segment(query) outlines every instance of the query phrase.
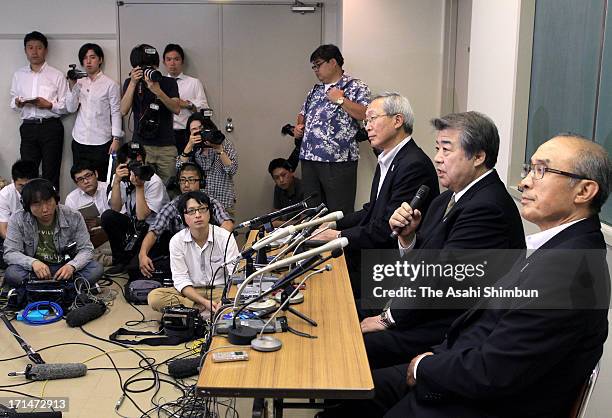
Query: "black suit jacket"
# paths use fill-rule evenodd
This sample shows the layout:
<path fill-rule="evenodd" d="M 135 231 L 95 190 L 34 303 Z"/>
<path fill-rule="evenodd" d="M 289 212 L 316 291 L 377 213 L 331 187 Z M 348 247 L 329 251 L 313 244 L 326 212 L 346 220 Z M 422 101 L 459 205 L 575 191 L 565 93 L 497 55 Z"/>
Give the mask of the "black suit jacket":
<path fill-rule="evenodd" d="M 532 300 L 517 299 L 510 309 L 507 305 L 502 309 L 479 309 L 493 306 L 490 301 L 466 312 L 453 323 L 444 342 L 435 349 L 435 355 L 422 359 L 417 370 L 417 383 L 411 404 L 416 416 L 440 417 L 447 416 L 448 411 L 472 411 L 466 416 L 517 417 L 567 417 L 579 389 L 601 356 L 608 331 L 607 310 L 601 308 L 609 304 L 610 281 L 606 258 L 606 246 L 600 228 L 599 219 L 595 216 L 572 225 L 555 236 L 529 257 L 518 262 L 500 282 L 505 288 L 543 289 L 555 301 L 560 301 L 559 309 L 543 309 Z M 574 295 L 582 292 L 582 301 L 589 300 L 588 293 L 596 300 L 591 309 L 581 306 L 575 309 L 561 309 L 568 300 L 568 290 Z M 584 249 L 595 249 L 599 251 L 578 251 Z"/>
<path fill-rule="evenodd" d="M 441 194 L 432 202 L 428 212 L 424 216 L 418 232 L 415 249 L 447 250 L 460 249 L 525 249 L 524 233 L 521 219 L 515 203 L 495 170 L 470 187 L 444 218 L 444 213 L 453 193 L 449 190 Z M 399 307 L 402 301 L 393 301 L 391 305 L 392 315 L 399 328 L 409 328 L 435 318 L 449 316 L 449 325 L 460 313 L 437 310 L 429 310 L 393 309 L 394 306 Z M 513 265 L 509 263 L 508 269 Z M 435 342 L 441 341 L 442 337 Z"/>
<path fill-rule="evenodd" d="M 420 186 L 424 184 L 429 187 L 430 191 L 422 206 L 422 212 L 426 213 L 431 202 L 440 193 L 435 169 L 430 159 L 415 142 L 412 138 L 398 151 L 391 164 L 377 197 L 378 188 L 380 177 L 380 169 L 378 165 L 372 182 L 370 200 L 364 205 L 362 209 L 346 216 L 341 220 L 337 222 L 337 228 L 342 231 L 341 235 L 349 239 L 349 249 L 359 249 L 392 248 L 396 246 L 396 241 L 390 238 L 391 230 L 388 223 L 393 212 L 404 202 L 410 202 Z"/>

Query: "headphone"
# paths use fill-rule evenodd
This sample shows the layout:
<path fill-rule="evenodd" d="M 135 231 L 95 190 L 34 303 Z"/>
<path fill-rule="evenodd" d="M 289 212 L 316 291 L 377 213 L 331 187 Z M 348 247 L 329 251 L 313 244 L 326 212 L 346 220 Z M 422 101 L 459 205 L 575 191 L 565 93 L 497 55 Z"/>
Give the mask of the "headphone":
<path fill-rule="evenodd" d="M 188 161 L 180 164 L 180 165 L 177 171 L 177 182 L 181 181 L 180 180 L 180 173 L 187 169 L 191 169 L 191 171 L 197 171 L 200 177 L 199 184 L 199 189 L 201 190 L 206 188 L 206 181 L 204 173 L 201 167 L 197 163 Z"/>
<path fill-rule="evenodd" d="M 35 188 L 39 192 L 43 189 L 48 189 L 52 190 L 52 196 L 55 200 L 59 204 L 60 198 L 59 194 L 55 188 L 49 180 L 41 178 L 37 178 L 29 181 L 25 184 L 23 188 L 21 193 L 21 197 L 20 201 L 25 212 L 31 213 L 30 208 L 32 201 L 36 192 L 30 192 L 30 189 Z"/>

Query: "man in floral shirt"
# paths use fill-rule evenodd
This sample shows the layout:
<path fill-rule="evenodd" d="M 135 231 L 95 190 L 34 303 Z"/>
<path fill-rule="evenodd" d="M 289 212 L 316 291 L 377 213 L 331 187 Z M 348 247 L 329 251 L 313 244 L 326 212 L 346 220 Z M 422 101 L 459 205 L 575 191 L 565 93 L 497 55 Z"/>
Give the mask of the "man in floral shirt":
<path fill-rule="evenodd" d="M 329 207 L 330 211 L 341 210 L 346 214 L 353 212 L 356 189 L 357 166 L 359 155 L 358 145 L 355 138 L 359 128 L 359 122 L 365 118 L 365 111 L 370 99 L 370 91 L 365 83 L 346 74 L 342 68 L 344 60 L 340 51 L 335 45 L 321 45 L 309 56 L 312 67 L 319 81 L 310 91 L 298 116 L 295 132 L 295 138 L 303 137 L 300 154 L 302 168 L 304 195 L 308 196 L 316 194 L 309 203 L 314 206 L 322 201 Z"/>

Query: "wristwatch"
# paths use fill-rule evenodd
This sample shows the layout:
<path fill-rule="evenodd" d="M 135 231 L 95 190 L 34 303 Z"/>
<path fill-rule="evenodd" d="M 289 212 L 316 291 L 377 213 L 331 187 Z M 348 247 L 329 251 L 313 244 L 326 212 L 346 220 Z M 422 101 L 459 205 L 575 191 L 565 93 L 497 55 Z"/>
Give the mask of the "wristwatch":
<path fill-rule="evenodd" d="M 342 106 L 344 102 L 345 97 L 339 97 L 339 98 L 335 100 L 335 102 L 338 106 Z"/>
<path fill-rule="evenodd" d="M 381 319 L 381 321 L 386 328 L 393 328 L 395 324 L 392 321 L 389 316 L 389 309 L 391 308 L 386 308 L 386 309 L 382 311 L 380 315 Z"/>

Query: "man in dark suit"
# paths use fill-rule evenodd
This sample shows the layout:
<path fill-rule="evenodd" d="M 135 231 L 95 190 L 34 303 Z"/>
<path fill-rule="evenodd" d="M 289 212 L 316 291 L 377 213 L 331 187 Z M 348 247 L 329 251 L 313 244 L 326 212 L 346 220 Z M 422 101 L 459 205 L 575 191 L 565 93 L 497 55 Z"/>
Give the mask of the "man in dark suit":
<path fill-rule="evenodd" d="M 397 93 L 388 92 L 375 97 L 366 110 L 366 128 L 372 147 L 381 151 L 371 188 L 370 200 L 360 210 L 346 216 L 335 224 L 335 228 L 321 230 L 316 239 L 328 241 L 340 237 L 348 238 L 349 244 L 345 251 L 353 289 L 356 297 L 360 294 L 360 257 L 362 249 L 391 248 L 397 245 L 390 235 L 388 220 L 392 213 L 402 202 L 411 200 L 421 185 L 427 185 L 430 190 L 421 207 L 425 213 L 431 202 L 439 193 L 438 182 L 433 164 L 411 136 L 413 129 L 414 117 L 409 100 Z"/>
<path fill-rule="evenodd" d="M 581 387 L 601 356 L 608 331 L 607 317 L 610 293 L 610 279 L 606 259 L 606 247 L 597 214 L 608 197 L 611 171 L 606 151 L 595 142 L 565 133 L 552 139 L 539 147 L 523 171 L 521 209 L 523 218 L 536 224 L 542 231 L 527 237 L 528 248 L 535 251 L 527 258 L 520 260 L 497 284 L 504 289 L 539 290 L 538 295 L 532 298 L 484 299 L 453 323 L 444 342 L 429 352 L 416 355 L 410 363 L 374 371 L 376 393 L 374 401 L 349 403 L 346 409 L 336 411 L 333 416 L 354 416 L 356 410 L 361 416 L 410 417 L 567 417 Z"/>
<path fill-rule="evenodd" d="M 433 120 L 432 124 L 437 131 L 435 165 L 440 182 L 447 190 L 434 199 L 421 225 L 422 212 L 414 210 L 405 202 L 395 211 L 389 221 L 390 227 L 398 232 L 400 248 L 407 252 L 417 249 L 427 250 L 488 249 L 523 249 L 525 245 L 522 223 L 516 206 L 494 168 L 498 156 L 499 138 L 496 126 L 488 117 L 477 112 L 468 112 L 447 115 Z M 403 363 L 406 358 L 428 350 L 442 341 L 449 326 L 463 311 L 457 310 L 427 309 L 402 309 L 402 301 L 394 298 L 380 314 L 363 319 L 361 326 L 371 367 L 375 369 Z"/>

